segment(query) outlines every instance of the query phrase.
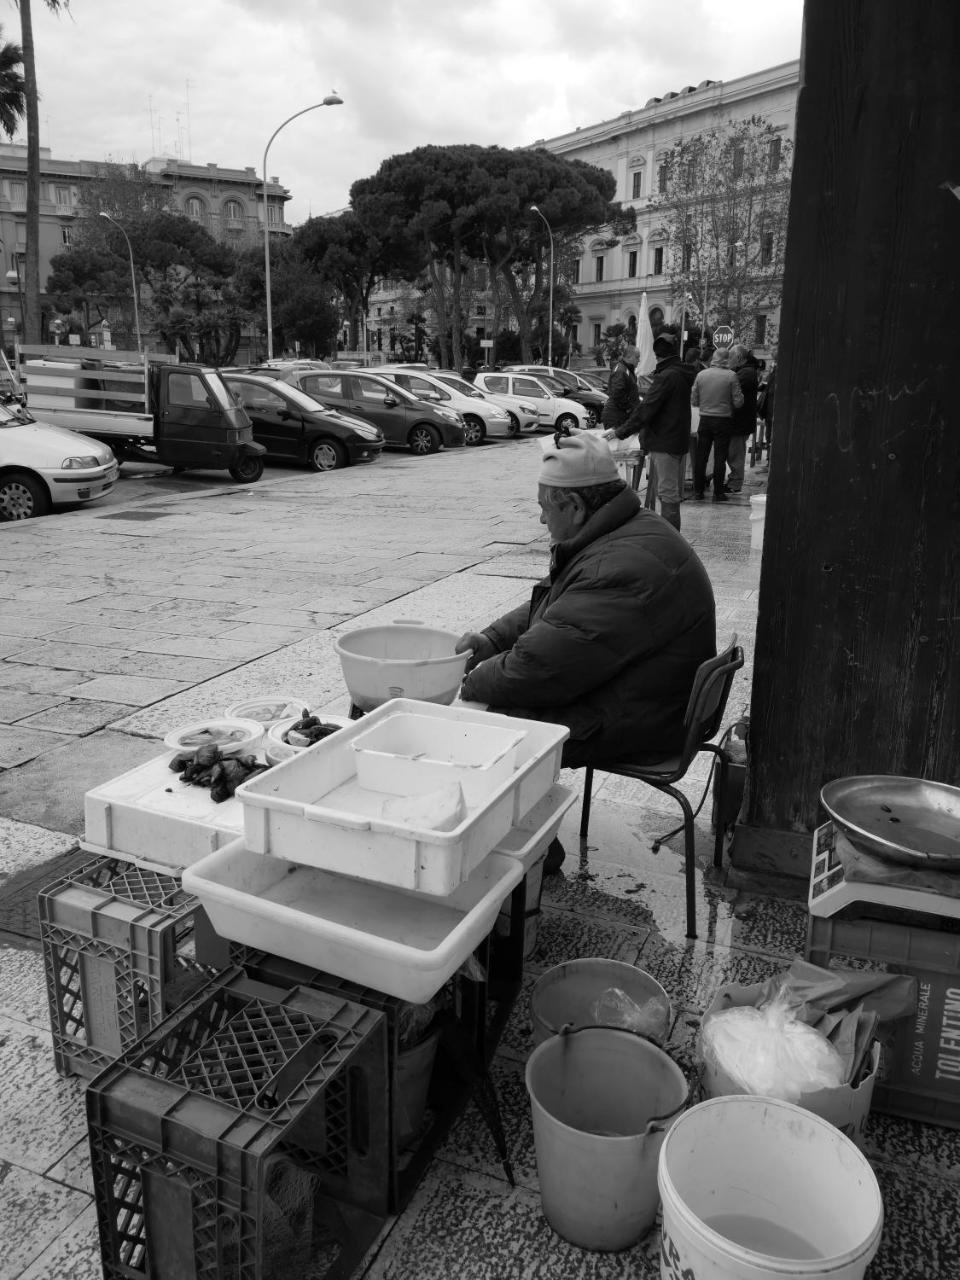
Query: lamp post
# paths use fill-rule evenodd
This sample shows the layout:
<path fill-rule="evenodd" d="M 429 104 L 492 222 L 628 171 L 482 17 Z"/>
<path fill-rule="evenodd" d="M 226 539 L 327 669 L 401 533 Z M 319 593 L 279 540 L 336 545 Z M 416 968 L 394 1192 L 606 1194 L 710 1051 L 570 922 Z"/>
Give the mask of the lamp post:
<path fill-rule="evenodd" d="M 550 246 L 549 290 L 548 313 L 548 367 L 552 367 L 553 301 L 554 257 L 554 242 L 552 230 L 547 219 L 538 206 L 534 204 L 529 207 L 531 211 L 536 213 L 543 221 L 548 231 Z"/>
<path fill-rule="evenodd" d="M 142 356 L 143 350 L 139 315 L 137 286 L 132 248 L 128 235 L 118 221 L 105 211 L 100 211 L 100 216 L 106 219 L 120 231 L 127 245 L 129 256 L 133 296 L 134 314 L 138 353 Z"/>
<path fill-rule="evenodd" d="M 279 132 L 293 120 L 306 113 L 324 106 L 342 105 L 343 101 L 335 92 L 328 95 L 320 102 L 307 107 L 295 113 L 282 122 L 274 131 L 266 145 L 263 157 L 263 215 L 264 239 L 265 297 L 267 332 L 267 360 L 273 359 L 273 336 L 271 294 L 269 226 L 267 195 L 267 160 L 270 147 Z"/>

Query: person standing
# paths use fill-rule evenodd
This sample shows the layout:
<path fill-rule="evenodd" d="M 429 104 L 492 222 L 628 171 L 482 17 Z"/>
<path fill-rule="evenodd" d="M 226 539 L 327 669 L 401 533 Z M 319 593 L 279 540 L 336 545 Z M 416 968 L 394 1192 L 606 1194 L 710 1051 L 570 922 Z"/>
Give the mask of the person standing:
<path fill-rule="evenodd" d="M 653 463 L 661 514 L 676 530 L 681 528 L 680 508 L 686 456 L 690 440 L 691 414 L 691 390 L 695 375 L 693 367 L 680 361 L 675 335 L 663 331 L 652 341 L 657 363 L 651 384 L 644 398 L 622 423 L 605 433 L 606 438 L 616 437 L 622 439 L 636 431 L 640 432 L 643 446 Z"/>
<path fill-rule="evenodd" d="M 727 366 L 727 355 L 718 349 L 712 357 L 710 367 L 697 374 L 691 392 L 691 403 L 700 413 L 696 455 L 694 465 L 694 497 L 701 501 L 705 498 L 706 470 L 712 449 L 713 455 L 713 502 L 723 502 L 729 499 L 724 491 L 726 462 L 734 414 L 743 404 L 743 395 L 736 375 Z"/>
<path fill-rule="evenodd" d="M 601 414 L 601 423 L 603 427 L 612 430 L 618 427 L 631 413 L 639 403 L 640 397 L 636 372 L 636 367 L 639 360 L 639 349 L 634 346 L 626 346 L 612 371 L 608 385 L 608 395 Z"/>
<path fill-rule="evenodd" d="M 729 367 L 736 375 L 743 397 L 743 405 L 735 410 L 728 451 L 729 478 L 726 491 L 732 493 L 740 493 L 744 482 L 746 455 L 746 440 L 757 429 L 757 405 L 758 385 L 757 362 L 745 346 L 738 344 L 729 350 Z"/>

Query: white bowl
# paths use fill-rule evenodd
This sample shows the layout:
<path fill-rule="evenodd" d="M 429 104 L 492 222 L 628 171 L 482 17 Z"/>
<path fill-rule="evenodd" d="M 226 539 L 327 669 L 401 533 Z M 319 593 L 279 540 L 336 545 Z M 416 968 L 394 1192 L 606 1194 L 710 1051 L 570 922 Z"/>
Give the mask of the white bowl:
<path fill-rule="evenodd" d="M 194 751 L 203 745 L 210 744 L 216 745 L 224 757 L 255 753 L 260 745 L 265 727 L 256 720 L 234 717 L 210 717 L 204 720 L 180 726 L 166 734 L 163 744 L 170 750 L 179 753 Z"/>
<path fill-rule="evenodd" d="M 255 720 L 265 727 L 275 722 L 301 713 L 309 704 L 309 700 L 299 695 L 290 695 L 282 693 L 253 696 L 242 700 L 225 709 L 224 714 L 227 718 L 241 718 Z"/>
<path fill-rule="evenodd" d="M 308 747 L 288 743 L 284 737 L 287 731 L 303 717 L 300 713 L 271 724 L 267 729 L 265 741 L 265 753 L 268 763 L 276 764 L 305 749 Z M 327 714 L 322 712 L 315 711 L 311 713 L 317 716 L 323 723 L 336 725 L 341 729 L 353 723 L 348 717 Z"/>

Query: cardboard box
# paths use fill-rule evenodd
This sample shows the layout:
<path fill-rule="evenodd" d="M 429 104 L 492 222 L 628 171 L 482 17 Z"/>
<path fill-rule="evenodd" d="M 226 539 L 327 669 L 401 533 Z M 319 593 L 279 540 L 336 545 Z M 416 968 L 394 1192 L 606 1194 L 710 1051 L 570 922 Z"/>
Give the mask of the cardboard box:
<path fill-rule="evenodd" d="M 835 1126 L 861 1148 L 865 1124 L 870 1111 L 881 1060 L 881 1045 L 875 1041 L 871 1051 L 869 1074 L 856 1086 L 846 1085 L 804 1093 L 796 1103 L 816 1114 Z M 763 993 L 765 984 L 746 985 L 728 984 L 722 987 L 704 1014 L 704 1023 L 711 1014 L 733 1007 L 756 1006 Z M 743 1094 L 748 1091 L 737 1086 L 731 1078 L 709 1067 L 704 1062 L 702 1081 L 706 1097 L 716 1097 L 731 1094 Z"/>

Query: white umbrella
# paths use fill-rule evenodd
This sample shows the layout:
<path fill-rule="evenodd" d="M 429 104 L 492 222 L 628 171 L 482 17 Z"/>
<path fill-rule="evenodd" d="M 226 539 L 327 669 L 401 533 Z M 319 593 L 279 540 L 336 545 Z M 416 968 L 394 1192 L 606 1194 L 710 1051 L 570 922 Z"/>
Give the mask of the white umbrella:
<path fill-rule="evenodd" d="M 642 294 L 641 314 L 638 320 L 637 339 L 637 345 L 640 354 L 636 369 L 637 377 L 650 376 L 655 371 L 656 359 L 653 349 L 653 336 L 649 318 L 646 291 Z"/>

